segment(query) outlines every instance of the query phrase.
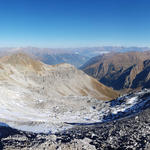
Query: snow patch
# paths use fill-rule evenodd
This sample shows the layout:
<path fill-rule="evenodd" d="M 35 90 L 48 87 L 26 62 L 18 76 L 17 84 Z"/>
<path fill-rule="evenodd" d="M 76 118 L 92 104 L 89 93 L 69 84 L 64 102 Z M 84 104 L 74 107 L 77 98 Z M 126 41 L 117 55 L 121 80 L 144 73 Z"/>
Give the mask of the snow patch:
<path fill-rule="evenodd" d="M 72 125 L 67 123 L 82 124 L 86 124 L 106 121 L 115 119 L 116 117 L 119 118 L 123 117 L 125 115 L 129 115 L 143 108 L 147 102 L 150 98 L 149 96 L 144 97 L 144 99 L 139 98 L 144 95 L 150 93 L 150 90 L 145 90 L 132 94 L 122 96 L 115 100 L 106 102 L 94 99 L 89 97 L 83 96 L 67 96 L 45 97 L 39 93 L 35 92 L 32 92 L 26 88 L 21 87 L 16 85 L 14 87 L 10 85 L 11 86 L 0 85 L 0 96 L 1 94 L 0 103 L 0 122 L 1 120 L 0 126 L 8 124 L 8 126 L 18 129 L 26 131 L 52 133 L 60 131 L 65 130 L 72 127 Z"/>

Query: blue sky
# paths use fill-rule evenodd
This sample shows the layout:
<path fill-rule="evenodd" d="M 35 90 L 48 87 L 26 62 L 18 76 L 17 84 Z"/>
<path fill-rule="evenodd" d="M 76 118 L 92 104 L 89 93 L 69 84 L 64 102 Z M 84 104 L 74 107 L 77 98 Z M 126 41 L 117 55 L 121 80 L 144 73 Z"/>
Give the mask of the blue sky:
<path fill-rule="evenodd" d="M 150 0 L 0 0 L 0 47 L 5 46 L 26 46 L 49 47 L 73 47 L 96 46 L 112 45 L 115 46 L 150 46 Z"/>

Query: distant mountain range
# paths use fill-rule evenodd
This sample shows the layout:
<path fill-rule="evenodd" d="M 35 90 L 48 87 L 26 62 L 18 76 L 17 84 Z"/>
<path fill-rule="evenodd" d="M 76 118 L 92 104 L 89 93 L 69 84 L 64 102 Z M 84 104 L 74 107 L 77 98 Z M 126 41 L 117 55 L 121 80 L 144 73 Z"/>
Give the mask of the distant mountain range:
<path fill-rule="evenodd" d="M 45 63 L 50 65 L 54 65 L 62 63 L 66 63 L 71 64 L 78 68 L 80 68 L 85 72 L 98 80 L 102 83 L 115 89 L 116 90 L 129 90 L 147 87 L 149 87 L 149 65 L 150 53 L 148 47 L 120 47 L 107 46 L 103 47 L 95 47 L 73 48 L 66 48 L 62 49 L 60 48 L 56 49 L 48 48 L 38 48 L 34 47 L 18 48 L 0 48 L 0 56 L 10 55 L 18 52 L 25 53 L 33 58 L 41 61 Z"/>
<path fill-rule="evenodd" d="M 40 58 L 41 61 L 47 64 L 53 65 L 63 63 L 68 63 L 73 65 L 77 67 L 77 68 L 79 67 L 87 61 L 89 60 L 89 57 L 84 56 L 76 54 L 70 53 L 64 53 L 60 54 L 42 54 Z"/>
<path fill-rule="evenodd" d="M 144 88 L 150 88 L 150 51 L 147 51 L 143 52 L 136 52 L 116 53 L 112 53 L 101 55 L 94 57 L 84 64 L 81 68 L 84 72 L 100 81 L 102 83 L 117 90 L 130 90 Z"/>
<path fill-rule="evenodd" d="M 73 65 L 77 67 L 79 67 L 85 63 L 91 58 L 95 56 L 112 52 L 121 52 L 138 51 L 142 51 L 150 50 L 150 48 L 146 47 L 119 47 L 109 46 L 106 46 L 102 47 L 93 47 L 75 48 L 53 48 L 42 48 L 32 47 L 28 47 L 22 48 L 24 47 L 18 48 L 0 48 L 0 56 L 4 56 L 10 54 L 15 53 L 18 51 L 26 53 L 31 56 L 37 58 L 47 64 L 53 65 L 63 63 L 68 63 Z"/>

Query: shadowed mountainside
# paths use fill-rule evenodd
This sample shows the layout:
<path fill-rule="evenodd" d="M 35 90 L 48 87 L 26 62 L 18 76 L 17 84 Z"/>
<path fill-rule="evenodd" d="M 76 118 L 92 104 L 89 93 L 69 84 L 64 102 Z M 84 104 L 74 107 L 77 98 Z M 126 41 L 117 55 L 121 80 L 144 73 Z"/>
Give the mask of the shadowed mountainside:
<path fill-rule="evenodd" d="M 85 64 L 81 67 L 81 68 L 84 72 L 100 81 L 102 83 L 115 89 L 116 90 L 125 90 L 143 88 L 149 88 L 150 86 L 149 73 L 150 69 L 150 59 L 149 61 L 150 55 L 150 51 L 145 51 L 147 52 L 138 52 L 118 53 L 112 53 L 98 56 L 91 59 Z"/>

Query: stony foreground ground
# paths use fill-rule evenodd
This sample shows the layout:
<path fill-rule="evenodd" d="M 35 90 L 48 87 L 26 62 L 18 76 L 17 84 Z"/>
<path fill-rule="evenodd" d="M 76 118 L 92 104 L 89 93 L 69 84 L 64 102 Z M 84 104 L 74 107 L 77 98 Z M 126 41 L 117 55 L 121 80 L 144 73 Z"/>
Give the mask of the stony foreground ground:
<path fill-rule="evenodd" d="M 122 150 L 128 149 L 139 150 L 137 149 L 146 150 L 150 150 L 150 107 L 141 112 L 132 116 L 123 118 L 119 120 L 108 122 L 107 123 L 84 126 L 76 126 L 73 128 L 64 132 L 58 133 L 54 135 L 40 134 L 25 132 L 20 131 L 5 127 L 0 127 L 0 139 L 1 137 L 0 148 L 3 149 L 23 149 L 54 150 L 56 149 L 61 150 L 92 150 L 96 149 L 105 150 L 117 150 L 115 149 Z"/>

